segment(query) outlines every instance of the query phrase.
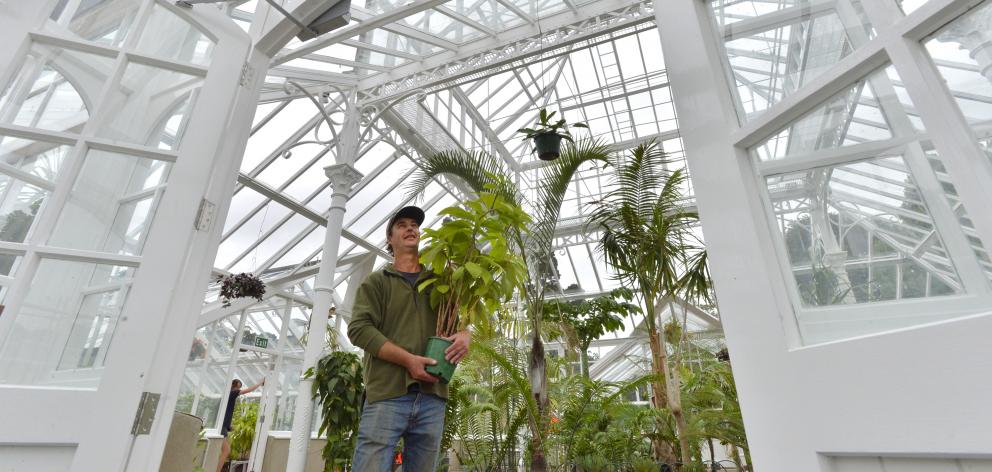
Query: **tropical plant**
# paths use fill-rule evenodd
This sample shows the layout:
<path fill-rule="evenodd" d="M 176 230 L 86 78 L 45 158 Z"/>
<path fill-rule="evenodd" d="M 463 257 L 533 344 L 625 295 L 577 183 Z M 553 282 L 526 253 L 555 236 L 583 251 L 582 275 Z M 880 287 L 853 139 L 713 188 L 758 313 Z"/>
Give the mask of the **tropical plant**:
<path fill-rule="evenodd" d="M 355 353 L 334 351 L 321 358 L 313 368 L 308 369 L 305 373 L 306 378 L 314 377 L 313 388 L 313 395 L 321 406 L 322 418 L 317 435 L 326 434 L 326 442 L 322 452 L 326 472 L 349 469 L 357 438 L 357 432 L 361 416 L 361 404 L 364 391 L 361 361 Z"/>
<path fill-rule="evenodd" d="M 520 206 L 494 191 L 496 185 L 490 185 L 476 198 L 464 202 L 464 207 L 454 206 L 441 210 L 440 215 L 449 216 L 438 229 L 423 229 L 425 246 L 419 261 L 431 269 L 431 275 L 419 285 L 418 290 L 423 291 L 430 287 L 430 302 L 438 311 L 436 336 L 448 337 L 474 323 L 486 320 L 522 285 L 526 277 L 526 267 L 522 259 L 507 242 L 507 234 L 525 232 L 531 220 Z M 496 180 L 502 177 L 492 176 Z"/>
<path fill-rule="evenodd" d="M 649 455 L 651 444 L 648 438 L 656 434 L 655 417 L 662 412 L 626 402 L 624 396 L 648 383 L 653 376 L 647 375 L 621 383 L 595 381 L 579 376 L 566 377 L 555 383 L 552 392 L 552 407 L 558 421 L 552 430 L 555 434 L 549 440 L 550 448 L 564 465 L 581 464 L 583 457 L 602 457 L 614 464 L 627 463 L 631 458 Z"/>
<path fill-rule="evenodd" d="M 255 435 L 255 429 L 258 418 L 259 403 L 256 401 L 240 401 L 236 406 L 232 416 L 231 430 L 229 435 L 231 447 L 229 458 L 231 460 L 243 460 L 247 458 L 251 450 Z"/>
<path fill-rule="evenodd" d="M 541 472 L 547 469 L 543 443 L 548 403 L 546 357 L 544 348 L 541 313 L 546 275 L 552 255 L 552 241 L 565 194 L 573 177 L 584 164 L 595 161 L 606 162 L 609 152 L 608 147 L 595 140 L 581 139 L 564 148 L 560 159 L 552 162 L 542 169 L 542 184 L 529 212 L 534 218 L 527 232 L 523 231 L 509 235 L 510 246 L 522 256 L 528 270 L 528 281 L 523 292 L 527 319 L 530 325 L 531 344 L 528 375 L 531 391 L 528 397 L 535 401 L 539 412 L 535 420 L 530 421 L 532 459 L 529 470 Z M 487 185 L 492 185 L 491 191 L 516 204 L 522 204 L 522 195 L 511 180 L 497 177 L 510 174 L 503 161 L 489 154 L 480 152 L 448 151 L 425 157 L 421 163 L 421 170 L 410 183 L 410 193 L 415 195 L 423 192 L 435 179 L 446 176 L 458 178 L 476 192 L 485 191 Z"/>
<path fill-rule="evenodd" d="M 553 123 L 551 120 L 558 112 L 548 112 L 546 108 L 541 108 L 539 112 L 539 117 L 533 128 L 521 128 L 516 132 L 524 135 L 524 139 L 532 139 L 539 135 L 546 135 L 550 134 L 559 136 L 567 141 L 574 142 L 574 141 L 567 129 L 569 125 L 563 117 Z M 584 122 L 575 122 L 570 125 L 579 128 L 589 128 Z"/>
<path fill-rule="evenodd" d="M 681 170 L 667 171 L 667 165 L 671 162 L 655 142 L 638 145 L 627 156 L 615 155 L 610 160 L 615 170 L 616 187 L 595 204 L 589 223 L 604 234 L 597 247 L 625 286 L 635 287 L 640 291 L 646 311 L 644 319 L 649 339 L 652 368 L 660 381 L 653 382 L 655 408 L 667 408 L 675 420 L 682 464 L 689 463 L 689 447 L 686 422 L 681 403 L 679 371 L 669 367 L 666 349 L 659 335 L 658 310 L 661 305 L 680 297 L 692 301 L 709 298 L 710 282 L 703 245 L 694 231 L 698 218 L 697 213 L 686 206 L 681 189 L 685 186 L 687 178 Z M 667 445 L 659 441 L 655 445 L 657 458 L 671 461 L 673 454 Z"/>
<path fill-rule="evenodd" d="M 569 348 L 578 351 L 582 375 L 589 379 L 589 368 L 588 349 L 592 342 L 607 333 L 614 332 L 623 328 L 623 319 L 641 311 L 640 307 L 629 302 L 633 297 L 633 292 L 626 288 L 618 288 L 605 295 L 585 300 L 570 302 L 555 300 L 545 302 L 543 309 L 544 320 L 554 323 L 559 327 L 560 337 L 564 339 Z"/>
<path fill-rule="evenodd" d="M 444 432 L 442 436 L 442 450 L 456 442 L 455 454 L 463 469 L 483 471 L 511 469 L 515 464 L 521 429 L 537 414 L 536 402 L 528 402 L 529 386 L 526 375 L 526 355 L 502 338 L 473 343 L 473 353 L 462 362 L 463 366 L 449 385 L 449 399 Z"/>
<path fill-rule="evenodd" d="M 250 273 L 240 273 L 238 274 L 218 275 L 216 281 L 221 284 L 220 296 L 224 307 L 230 307 L 232 299 L 251 297 L 261 302 L 266 291 L 264 282 L 255 275 Z"/>

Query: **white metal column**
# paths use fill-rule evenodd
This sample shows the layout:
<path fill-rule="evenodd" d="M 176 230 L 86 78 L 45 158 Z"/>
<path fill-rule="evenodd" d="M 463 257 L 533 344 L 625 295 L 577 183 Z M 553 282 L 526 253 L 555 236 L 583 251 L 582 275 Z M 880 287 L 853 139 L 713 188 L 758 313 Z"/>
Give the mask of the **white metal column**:
<path fill-rule="evenodd" d="M 338 158 L 340 163 L 325 168 L 325 175 L 331 180 L 332 196 L 319 271 L 316 280 L 313 299 L 314 305 L 311 317 L 303 363 L 303 373 L 315 366 L 324 351 L 324 340 L 327 328 L 329 311 L 333 303 L 333 284 L 346 205 L 353 186 L 361 181 L 362 175 L 350 164 L 359 151 L 359 115 L 354 96 L 349 99 L 344 124 L 340 133 Z M 303 472 L 311 435 L 311 424 L 313 417 L 312 378 L 302 378 L 299 386 L 286 472 Z"/>

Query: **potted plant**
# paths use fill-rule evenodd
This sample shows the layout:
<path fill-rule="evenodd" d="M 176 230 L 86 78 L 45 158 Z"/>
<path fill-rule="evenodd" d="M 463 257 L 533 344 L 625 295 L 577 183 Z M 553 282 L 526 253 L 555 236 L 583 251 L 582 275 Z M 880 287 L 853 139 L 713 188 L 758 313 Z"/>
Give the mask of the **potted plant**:
<path fill-rule="evenodd" d="M 566 121 L 563 117 L 552 124 L 551 120 L 558 112 L 547 113 L 546 108 L 541 108 L 539 115 L 539 120 L 536 124 L 536 128 L 521 128 L 517 132 L 524 134 L 524 139 L 533 139 L 536 151 L 539 159 L 548 161 L 556 159 L 560 156 L 560 146 L 563 139 L 574 142 L 568 130 Z M 570 125 L 579 128 L 589 128 L 584 122 L 577 122 Z"/>
<path fill-rule="evenodd" d="M 314 378 L 313 389 L 313 396 L 321 406 L 322 418 L 317 435 L 326 435 L 326 442 L 322 452 L 326 472 L 349 470 L 356 443 L 358 428 L 361 416 L 362 398 L 364 391 L 361 360 L 356 354 L 335 349 L 319 360 L 316 366 L 307 370 L 304 375 L 305 378 Z"/>
<path fill-rule="evenodd" d="M 221 284 L 220 296 L 223 303 L 223 307 L 230 307 L 232 299 L 252 297 L 261 302 L 266 289 L 265 290 L 265 283 L 252 273 L 240 273 L 238 274 L 230 274 L 217 277 L 216 281 Z"/>
<path fill-rule="evenodd" d="M 522 208 L 498 195 L 493 187 L 487 185 L 487 190 L 480 193 L 477 198 L 465 202 L 464 207 L 448 207 L 439 214 L 451 217 L 437 229 L 424 229 L 426 245 L 419 261 L 430 269 L 431 275 L 417 287 L 421 292 L 430 289 L 430 304 L 437 309 L 436 336 L 429 338 L 425 356 L 437 361 L 436 365 L 428 366 L 426 371 L 448 384 L 456 367 L 444 359 L 444 352 L 451 343 L 446 338 L 474 323 L 482 323 L 524 283 L 527 271 L 523 259 L 508 246 L 508 234 L 513 231 L 524 231 L 531 219 Z"/>

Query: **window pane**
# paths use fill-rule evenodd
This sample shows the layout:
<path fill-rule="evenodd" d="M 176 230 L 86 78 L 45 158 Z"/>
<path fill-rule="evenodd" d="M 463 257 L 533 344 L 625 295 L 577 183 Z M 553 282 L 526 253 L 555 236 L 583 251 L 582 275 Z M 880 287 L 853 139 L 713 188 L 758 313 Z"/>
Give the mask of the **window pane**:
<path fill-rule="evenodd" d="M 113 60 L 106 57 L 38 43 L 34 43 L 28 52 L 25 61 L 0 100 L 0 123 L 62 131 L 79 132 L 92 114 L 92 108 L 113 68 Z"/>
<path fill-rule="evenodd" d="M 27 237 L 44 201 L 54 187 L 54 182 L 71 147 L 68 146 L 4 136 L 0 136 L 0 161 L 10 166 L 0 167 L 0 240 L 8 242 L 24 242 Z M 0 273 L 9 275 L 14 261 L 9 256 L 0 256 Z"/>
<path fill-rule="evenodd" d="M 0 384 L 66 386 L 96 389 L 102 374 L 103 361 L 113 338 L 117 320 L 122 310 L 134 269 L 130 268 L 79 262 L 46 259 L 41 261 L 20 312 L 9 316 L 15 316 L 11 332 L 0 352 Z"/>
<path fill-rule="evenodd" d="M 788 96 L 850 54 L 875 34 L 857 2 L 846 8 L 810 7 L 806 2 L 794 1 L 771 2 L 715 0 L 710 4 L 719 23 L 720 41 L 724 42 L 730 70 L 736 82 L 739 101 L 746 118 L 751 118 Z"/>
<path fill-rule="evenodd" d="M 112 92 L 106 104 L 113 112 L 108 125 L 97 132 L 98 136 L 106 138 L 168 149 L 177 149 L 181 142 L 187 123 L 203 82 L 203 78 L 169 70 L 130 62 L 126 67 L 120 88 Z"/>
<path fill-rule="evenodd" d="M 166 162 L 98 150 L 90 150 L 64 209 L 48 242 L 54 246 L 93 250 L 117 254 L 140 255 L 146 237 L 169 174 L 170 164 Z"/>
<path fill-rule="evenodd" d="M 951 92 L 987 155 L 992 159 L 992 79 L 992 54 L 989 49 L 992 44 L 992 2 L 986 2 L 984 5 L 955 20 L 925 44 Z"/>
<path fill-rule="evenodd" d="M 140 6 L 140 1 L 134 0 L 60 0 L 50 17 L 55 23 L 46 23 L 45 29 L 58 34 L 69 36 L 73 36 L 105 45 L 118 47 L 122 44 L 133 24 Z"/>
<path fill-rule="evenodd" d="M 921 127 L 915 117 L 909 116 L 909 125 L 895 134 L 888 115 L 883 112 L 883 104 L 891 107 L 893 114 L 897 112 L 907 116 L 908 97 L 898 88 L 893 85 L 899 77 L 889 78 L 889 74 L 895 75 L 894 68 L 889 70 L 877 72 L 835 95 L 755 148 L 756 155 L 762 160 L 774 160 L 869 142 L 891 139 L 897 134 L 912 135 Z"/>
<path fill-rule="evenodd" d="M 928 0 L 897 0 L 900 6 L 904 13 L 908 14 L 914 11 L 924 5 Z"/>
<path fill-rule="evenodd" d="M 149 20 L 143 29 L 136 48 L 138 52 L 169 59 L 201 65 L 209 65 L 215 43 L 206 35 L 187 21 L 155 3 Z"/>

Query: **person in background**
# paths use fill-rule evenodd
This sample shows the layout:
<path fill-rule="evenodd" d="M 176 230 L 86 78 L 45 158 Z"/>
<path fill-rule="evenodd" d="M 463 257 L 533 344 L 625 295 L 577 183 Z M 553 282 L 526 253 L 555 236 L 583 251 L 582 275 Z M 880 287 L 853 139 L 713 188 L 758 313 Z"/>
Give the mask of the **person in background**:
<path fill-rule="evenodd" d="M 232 382 L 221 430 L 221 434 L 223 437 L 222 449 L 219 461 L 217 467 L 217 472 L 221 472 L 223 466 L 226 462 L 231 450 L 231 445 L 228 436 L 231 428 L 232 418 L 238 396 L 255 391 L 265 383 L 264 377 L 263 380 L 257 384 L 247 388 L 243 389 L 241 380 L 235 378 Z"/>

